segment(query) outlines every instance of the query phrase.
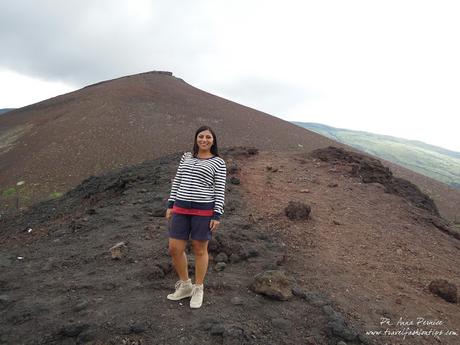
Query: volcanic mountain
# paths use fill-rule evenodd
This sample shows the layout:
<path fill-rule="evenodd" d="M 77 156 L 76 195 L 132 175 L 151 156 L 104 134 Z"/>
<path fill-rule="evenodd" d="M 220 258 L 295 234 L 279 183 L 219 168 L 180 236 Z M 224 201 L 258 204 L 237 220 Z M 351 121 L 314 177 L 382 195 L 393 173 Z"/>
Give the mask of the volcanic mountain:
<path fill-rule="evenodd" d="M 153 71 L 102 82 L 34 104 L 7 112 L 0 117 L 0 200 L 1 212 L 30 205 L 36 201 L 60 195 L 73 188 L 90 176 L 103 174 L 118 168 L 125 167 L 180 151 L 191 150 L 195 129 L 204 124 L 211 126 L 217 132 L 219 147 L 242 146 L 253 146 L 260 150 L 301 150 L 308 152 L 314 149 L 333 145 L 353 150 L 349 147 L 270 115 L 244 106 L 200 90 L 173 76 L 171 72 Z M 435 200 L 441 215 L 453 221 L 459 215 L 460 192 L 439 182 L 385 161 L 395 175 L 410 180 Z M 19 181 L 25 182 L 17 187 Z"/>

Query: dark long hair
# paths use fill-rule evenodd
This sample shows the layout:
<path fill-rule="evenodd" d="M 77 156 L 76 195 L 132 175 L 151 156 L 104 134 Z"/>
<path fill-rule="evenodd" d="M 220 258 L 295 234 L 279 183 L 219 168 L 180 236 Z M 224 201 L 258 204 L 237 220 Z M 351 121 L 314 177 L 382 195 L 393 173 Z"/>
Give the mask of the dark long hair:
<path fill-rule="evenodd" d="M 220 157 L 218 150 L 217 137 L 213 130 L 208 126 L 200 126 L 202 127 L 198 128 L 195 134 L 194 140 L 193 151 L 193 157 L 196 157 L 199 151 L 199 148 L 197 142 L 197 137 L 199 133 L 203 131 L 208 130 L 210 131 L 213 137 L 213 144 L 210 149 L 211 153 L 216 156 Z"/>

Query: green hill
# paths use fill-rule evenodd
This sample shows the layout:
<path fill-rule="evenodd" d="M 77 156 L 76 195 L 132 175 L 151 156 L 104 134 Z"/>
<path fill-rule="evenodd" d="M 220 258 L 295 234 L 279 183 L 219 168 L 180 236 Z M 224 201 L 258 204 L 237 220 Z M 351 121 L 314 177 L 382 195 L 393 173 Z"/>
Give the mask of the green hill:
<path fill-rule="evenodd" d="M 403 139 L 396 137 L 371 133 L 362 131 L 357 131 L 332 127 L 317 123 L 313 123 L 297 122 L 291 121 L 292 123 L 353 147 L 381 158 L 392 162 L 445 183 L 460 190 L 460 153 L 424 143 L 420 141 Z"/>

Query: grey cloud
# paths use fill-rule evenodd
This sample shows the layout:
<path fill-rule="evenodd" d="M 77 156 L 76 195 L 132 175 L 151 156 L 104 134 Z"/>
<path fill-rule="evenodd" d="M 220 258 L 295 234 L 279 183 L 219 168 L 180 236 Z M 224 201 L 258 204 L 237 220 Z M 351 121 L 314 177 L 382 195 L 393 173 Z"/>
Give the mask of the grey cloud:
<path fill-rule="evenodd" d="M 210 50 L 217 38 L 213 35 L 212 24 L 200 2 L 181 2 L 179 6 L 171 6 L 168 1 L 143 2 L 151 7 L 152 20 L 139 24 L 137 19 L 124 14 L 122 10 L 117 12 L 116 6 L 133 2 L 111 0 L 107 1 L 69 0 L 64 1 L 4 0 L 0 2 L 0 44 L 4 51 L 0 55 L 0 66 L 25 74 L 51 80 L 61 80 L 78 86 L 124 75 L 157 69 L 167 69 L 182 77 L 186 74 L 191 77 L 201 69 L 200 56 Z"/>
<path fill-rule="evenodd" d="M 317 97 L 316 94 L 308 90 L 303 86 L 281 82 L 277 80 L 270 80 L 255 77 L 251 78 L 237 80 L 224 85 L 215 85 L 211 88 L 217 91 L 224 97 L 255 108 L 278 115 L 286 113 L 287 109 L 305 101 L 308 98 Z"/>

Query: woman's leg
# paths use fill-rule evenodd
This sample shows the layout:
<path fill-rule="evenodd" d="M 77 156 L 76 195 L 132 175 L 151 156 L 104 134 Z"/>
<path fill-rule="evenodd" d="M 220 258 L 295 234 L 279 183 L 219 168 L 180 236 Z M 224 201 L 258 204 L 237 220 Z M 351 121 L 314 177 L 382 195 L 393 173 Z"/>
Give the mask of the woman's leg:
<path fill-rule="evenodd" d="M 174 267 L 179 277 L 183 281 L 189 280 L 188 273 L 188 264 L 185 249 L 187 242 L 186 240 L 182 240 L 173 238 L 169 238 L 169 254 L 171 255 Z"/>
<path fill-rule="evenodd" d="M 207 248 L 209 240 L 192 240 L 192 245 L 194 253 L 195 259 L 195 284 L 203 284 L 205 275 L 207 271 L 208 265 L 208 250 Z"/>

